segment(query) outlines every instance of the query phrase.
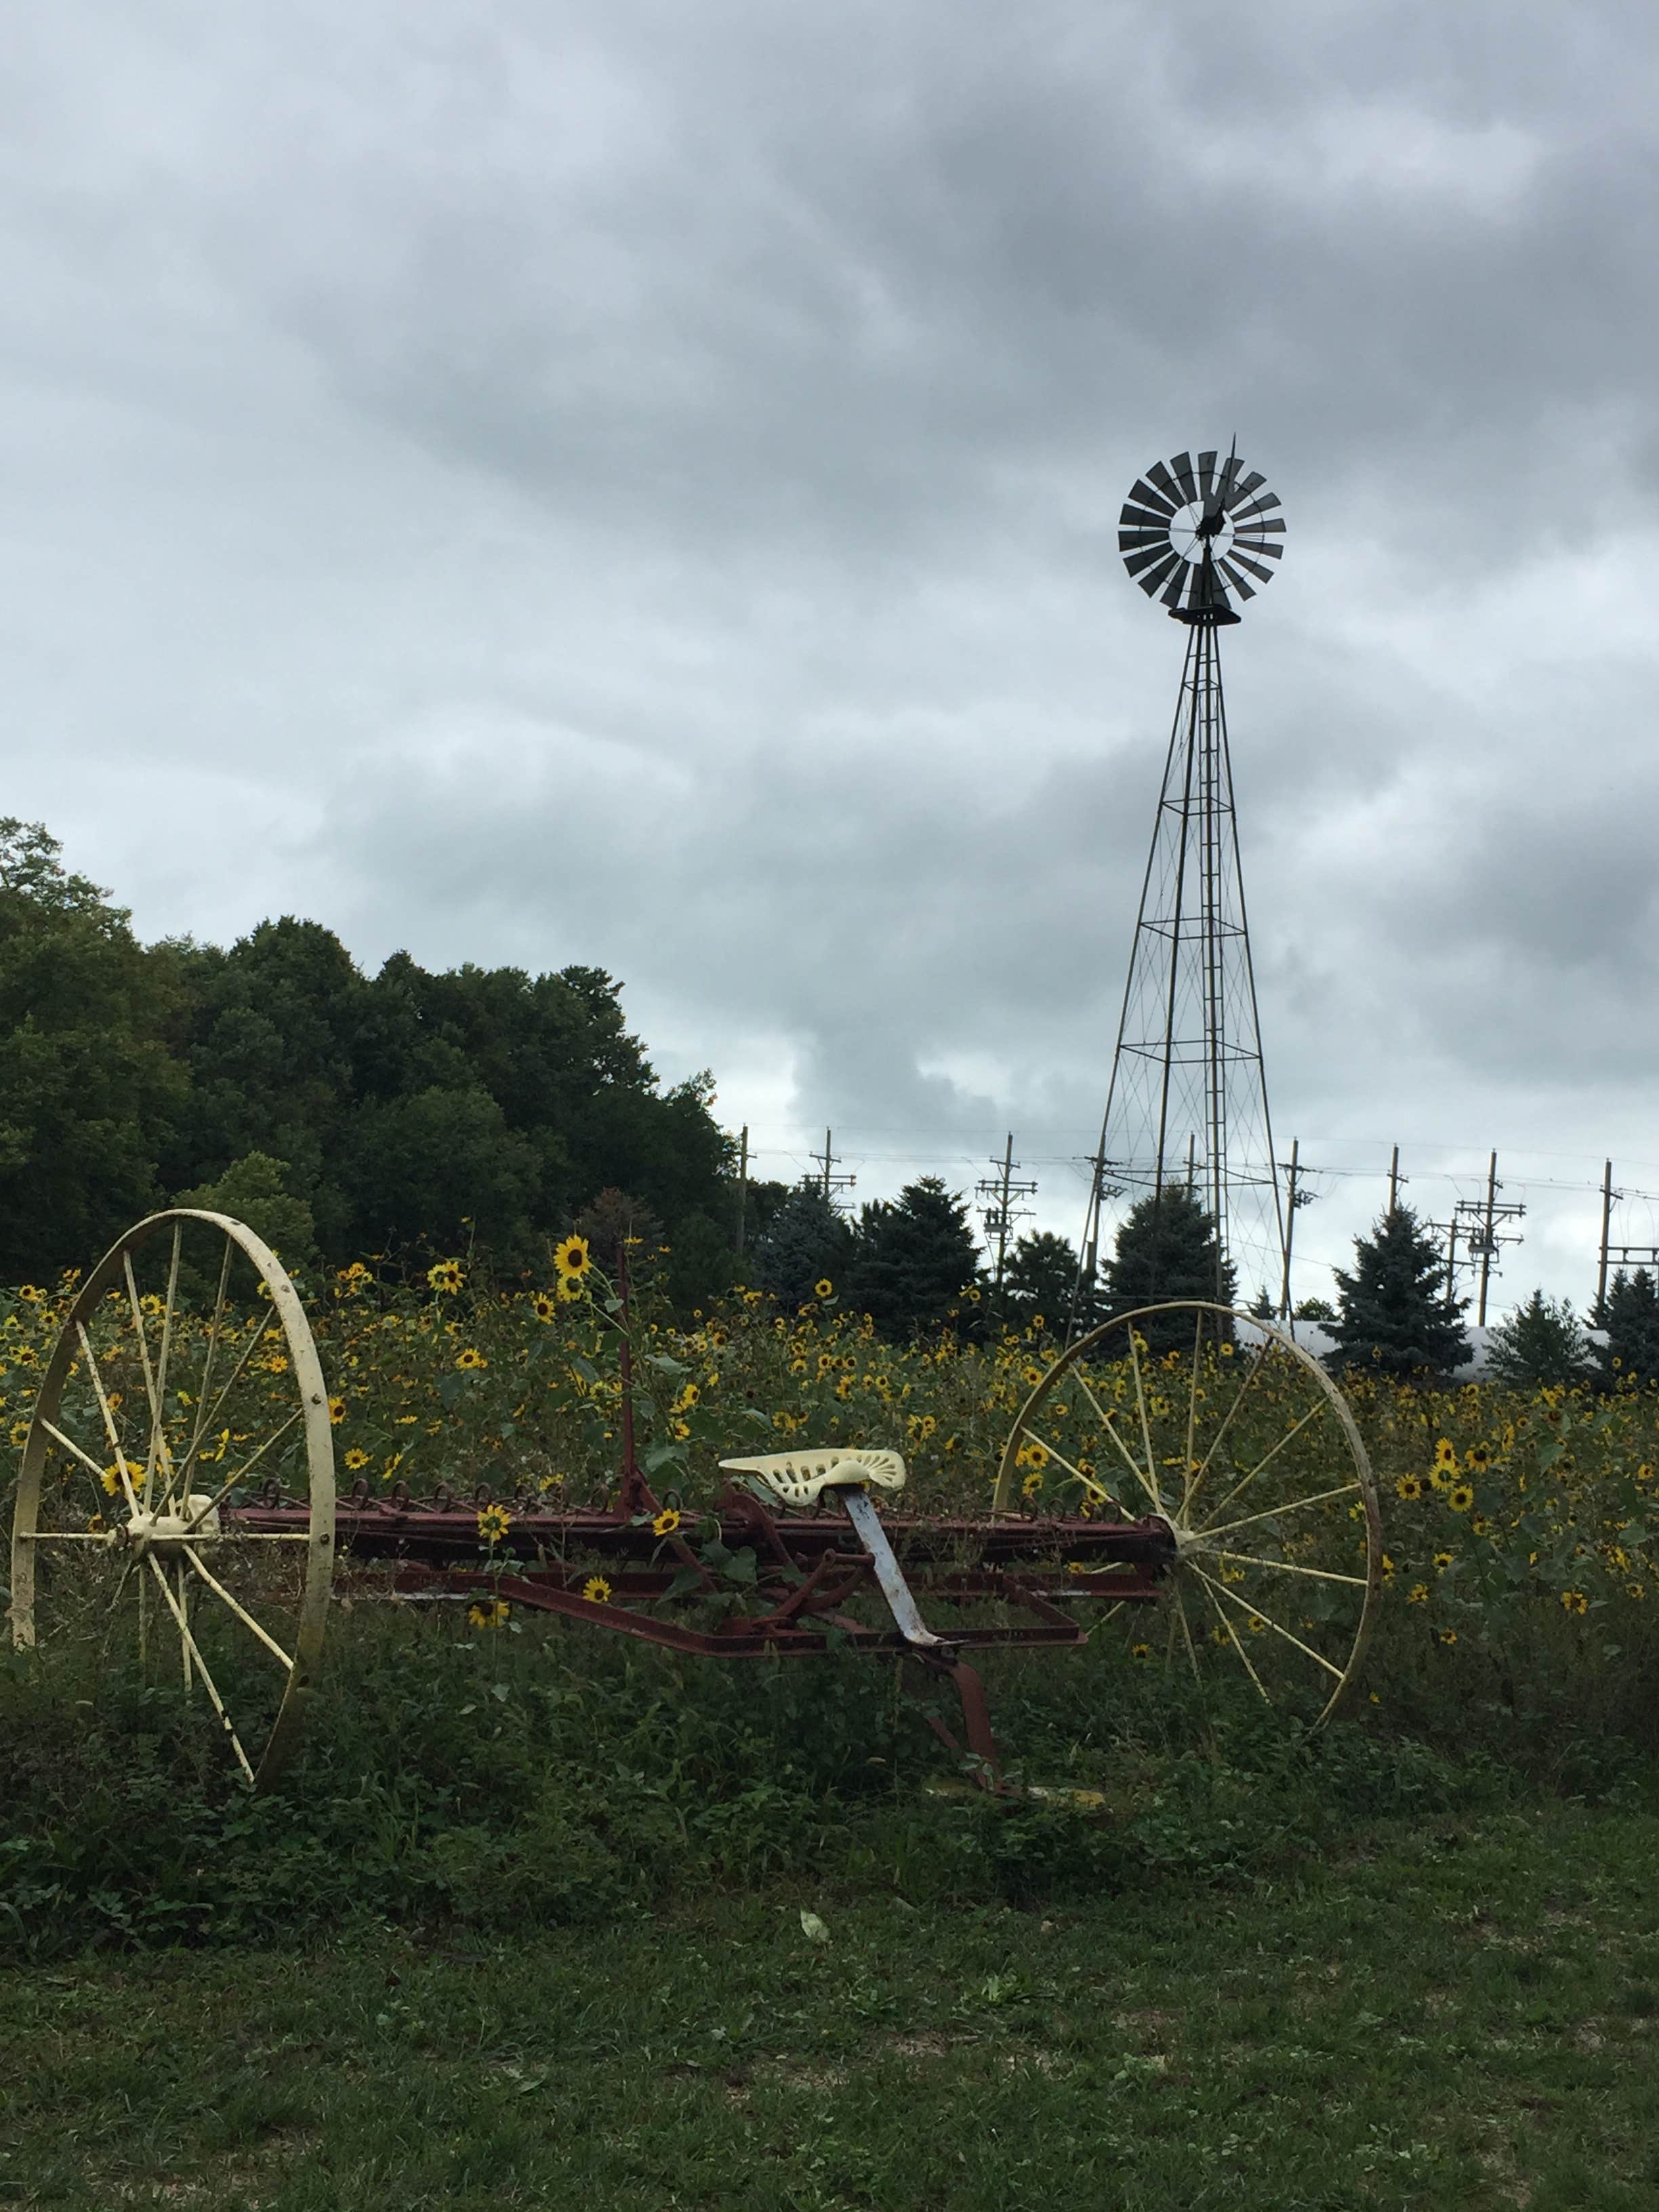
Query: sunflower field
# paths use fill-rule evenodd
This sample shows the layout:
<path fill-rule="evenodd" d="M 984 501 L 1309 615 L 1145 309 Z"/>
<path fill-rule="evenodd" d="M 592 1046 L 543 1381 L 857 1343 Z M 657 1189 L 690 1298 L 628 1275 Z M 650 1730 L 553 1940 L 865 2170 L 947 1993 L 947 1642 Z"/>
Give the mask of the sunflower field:
<path fill-rule="evenodd" d="M 1366 1689 L 1404 1717 L 1460 1722 L 1476 1708 L 1591 1726 L 1640 1708 L 1657 1640 L 1650 1626 L 1659 1596 L 1659 1391 L 1406 1388 L 1360 1376 L 1345 1389 L 1376 1477 L 1382 1513 L 1384 1605 Z M 439 1259 L 414 1283 L 382 1280 L 361 1261 L 303 1290 L 327 1376 L 341 1492 L 559 1508 L 602 1504 L 614 1492 L 620 1447 L 619 1305 L 580 1237 L 551 1252 L 546 1284 L 501 1287 L 457 1259 Z M 902 1453 L 911 1475 L 906 1508 L 923 1514 L 987 1512 L 1006 1439 L 1051 1356 L 1036 1328 L 905 1345 L 886 1342 L 823 1281 L 799 1312 L 781 1315 L 749 1291 L 680 1326 L 653 1297 L 647 1279 L 631 1314 L 637 1443 L 647 1480 L 669 1504 L 696 1510 L 715 1495 L 721 1455 L 812 1445 L 884 1446 Z M 37 1381 L 76 1285 L 75 1277 L 0 1294 L 0 1419 L 15 1451 L 23 1444 Z M 1085 1407 L 1066 1461 L 1047 1465 L 1039 1447 L 1021 1458 L 1021 1498 L 1030 1510 L 1074 1511 L 1106 1496 Z M 1364 1559 L 1358 1504 L 1327 1506 L 1324 1540 Z M 276 1348 L 247 1364 L 242 1391 L 281 1393 L 286 1362 Z M 1265 1370 L 1249 1411 L 1263 1437 L 1292 1416 L 1275 1407 L 1276 1372 Z M 250 1431 L 232 1412 L 200 1456 L 231 1456 Z M 126 1300 L 112 1293 L 105 1325 L 117 1358 Z M 1123 1395 L 1124 1380 L 1101 1371 L 1093 1391 Z M 122 1395 L 110 1370 L 109 1400 L 118 1422 Z M 1148 1354 L 1169 1371 L 1189 1355 Z M 116 1496 L 119 1467 L 104 1471 L 104 1490 Z M 247 1316 L 250 1349 L 265 1320 Z"/>

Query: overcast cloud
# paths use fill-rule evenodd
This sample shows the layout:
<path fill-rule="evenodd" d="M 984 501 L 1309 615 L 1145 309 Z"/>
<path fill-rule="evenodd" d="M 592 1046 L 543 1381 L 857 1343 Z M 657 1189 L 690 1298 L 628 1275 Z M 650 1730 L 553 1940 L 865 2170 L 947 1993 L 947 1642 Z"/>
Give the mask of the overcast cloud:
<path fill-rule="evenodd" d="M 279 910 L 330 922 L 360 957 L 606 966 L 665 1076 L 714 1066 L 723 1119 L 750 1124 L 762 1171 L 793 1175 L 830 1122 L 866 1196 L 933 1165 L 964 1186 L 1011 1127 L 1048 1224 L 1075 1236 L 1100 1108 L 1183 635 L 1124 578 L 1114 542 L 1122 494 L 1152 459 L 1231 437 L 1285 501 L 1285 572 L 1225 640 L 1230 716 L 1275 1124 L 1323 1174 L 1297 1290 L 1325 1292 L 1397 1139 L 1425 1212 L 1474 1192 L 1492 1144 L 1529 1218 L 1502 1291 L 1592 1289 L 1600 1159 L 1615 1157 L 1628 1239 L 1658 1237 L 1659 991 L 1655 897 L 1656 30 L 1629 5 L 1221 4 L 979 0 L 338 0 L 221 5 L 29 0 L 12 15 L 0 104 L 0 623 L 9 735 L 1 811 L 44 819 L 151 935 L 230 939 Z"/>

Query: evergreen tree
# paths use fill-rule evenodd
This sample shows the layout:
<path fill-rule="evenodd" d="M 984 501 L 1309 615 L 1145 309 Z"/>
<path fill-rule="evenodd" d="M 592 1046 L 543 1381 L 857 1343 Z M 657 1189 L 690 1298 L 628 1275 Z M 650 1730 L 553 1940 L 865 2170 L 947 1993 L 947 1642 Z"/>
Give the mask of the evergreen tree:
<path fill-rule="evenodd" d="M 1052 1232 L 1038 1232 L 1018 1238 L 1006 1258 L 1002 1288 L 1002 1317 L 1024 1328 L 1041 1316 L 1043 1331 L 1057 1339 L 1066 1334 L 1078 1287 L 1079 1255 L 1065 1237 Z M 1092 1286 L 1085 1285 L 1084 1310 L 1078 1316 L 1077 1334 L 1094 1325 L 1098 1300 Z"/>
<path fill-rule="evenodd" d="M 1370 1237 L 1356 1238 L 1354 1273 L 1336 1273 L 1341 1310 L 1332 1331 L 1335 1342 L 1332 1364 L 1368 1368 L 1403 1379 L 1425 1374 L 1445 1375 L 1469 1359 L 1469 1346 L 1461 1320 L 1468 1301 L 1456 1298 L 1448 1287 L 1446 1267 L 1435 1244 L 1409 1207 L 1397 1206 L 1380 1218 Z"/>
<path fill-rule="evenodd" d="M 896 1202 L 875 1201 L 861 1209 L 847 1290 L 849 1303 L 872 1317 L 879 1330 L 895 1339 L 939 1330 L 959 1310 L 965 1289 L 978 1285 L 980 1254 L 963 1199 L 948 1192 L 940 1178 L 926 1176 L 902 1190 Z"/>
<path fill-rule="evenodd" d="M 844 1297 L 854 1237 L 845 1220 L 817 1184 L 808 1182 L 796 1188 L 776 1210 L 753 1245 L 749 1273 L 751 1282 L 791 1314 L 815 1296 L 817 1282 L 827 1280 Z"/>
<path fill-rule="evenodd" d="M 1659 1380 L 1659 1284 L 1646 1268 L 1639 1268 L 1631 1276 L 1619 1270 L 1595 1319 L 1607 1334 L 1607 1343 L 1598 1361 L 1601 1379 L 1611 1388 L 1629 1378 L 1642 1383 Z"/>
<path fill-rule="evenodd" d="M 1328 1301 L 1316 1296 L 1299 1301 L 1293 1309 L 1294 1318 L 1327 1325 L 1335 1324 L 1339 1318 L 1337 1309 Z"/>
<path fill-rule="evenodd" d="M 1547 1299 L 1540 1288 L 1491 1330 L 1487 1364 L 1495 1380 L 1521 1387 L 1575 1382 L 1585 1379 L 1591 1367 L 1590 1347 L 1570 1302 Z"/>
<path fill-rule="evenodd" d="M 1173 1301 L 1200 1300 L 1231 1306 L 1236 1299 L 1236 1271 L 1220 1250 L 1216 1221 L 1185 1185 L 1170 1184 L 1136 1203 L 1117 1231 L 1113 1257 L 1103 1267 L 1103 1308 L 1109 1316 Z M 1193 1323 L 1176 1317 L 1152 1321 L 1142 1331 L 1154 1352 L 1192 1348 Z"/>
<path fill-rule="evenodd" d="M 1277 1310 L 1264 1283 L 1260 1286 L 1256 1297 L 1249 1309 L 1251 1316 L 1256 1320 L 1272 1321 L 1275 1318 Z"/>

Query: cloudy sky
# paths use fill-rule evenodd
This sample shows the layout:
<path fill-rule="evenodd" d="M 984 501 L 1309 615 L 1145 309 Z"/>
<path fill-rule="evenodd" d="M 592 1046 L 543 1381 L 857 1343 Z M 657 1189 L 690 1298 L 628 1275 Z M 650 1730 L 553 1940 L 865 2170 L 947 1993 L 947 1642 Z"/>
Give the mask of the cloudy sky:
<path fill-rule="evenodd" d="M 360 957 L 606 966 L 665 1076 L 714 1066 L 724 1120 L 749 1125 L 761 1172 L 793 1175 L 830 1123 L 862 1198 L 933 1168 L 966 1187 L 1011 1128 L 1045 1224 L 1076 1235 L 1101 1105 L 1184 634 L 1128 584 L 1115 550 L 1117 506 L 1150 460 L 1231 438 L 1285 500 L 1284 572 L 1225 640 L 1230 719 L 1275 1123 L 1316 1169 L 1296 1288 L 1318 1293 L 1379 1201 L 1392 1142 L 1431 1214 L 1478 1190 L 1490 1146 L 1528 1218 L 1497 1295 L 1592 1290 L 1601 1158 L 1614 1157 L 1622 1237 L 1659 1238 L 1658 980 L 1656 899 L 1656 30 L 1626 4 L 1182 0 L 22 0 L 0 63 L 0 639 L 7 706 L 3 811 L 43 819 L 150 935 L 230 939 L 281 910 L 328 921 Z"/>

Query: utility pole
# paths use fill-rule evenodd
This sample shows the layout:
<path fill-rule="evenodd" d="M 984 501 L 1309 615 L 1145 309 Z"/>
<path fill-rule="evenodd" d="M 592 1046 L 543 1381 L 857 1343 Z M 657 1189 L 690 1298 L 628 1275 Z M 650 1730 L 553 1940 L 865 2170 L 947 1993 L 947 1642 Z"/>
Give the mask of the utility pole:
<path fill-rule="evenodd" d="M 1407 1180 L 1400 1175 L 1400 1146 L 1396 1144 L 1393 1146 L 1389 1179 L 1389 1197 L 1388 1212 L 1391 1213 L 1398 1209 L 1400 1189 Z"/>
<path fill-rule="evenodd" d="M 1459 1216 L 1470 1224 L 1467 1241 L 1471 1257 L 1480 1261 L 1476 1326 L 1486 1326 L 1490 1279 L 1501 1244 L 1522 1242 L 1521 1237 L 1499 1235 L 1498 1224 L 1523 1218 L 1527 1208 L 1522 1204 L 1498 1202 L 1497 1193 L 1503 1188 L 1497 1176 L 1498 1152 L 1494 1150 L 1490 1155 L 1486 1191 L 1483 1200 L 1457 1200 L 1454 1207 L 1454 1231 Z"/>
<path fill-rule="evenodd" d="M 836 1193 L 855 1187 L 856 1177 L 850 1175 L 838 1176 L 832 1172 L 838 1163 L 832 1149 L 832 1132 L 826 1127 L 823 1152 L 809 1156 L 818 1163 L 820 1172 L 807 1180 L 817 1185 L 826 1202 L 833 1206 L 837 1203 Z"/>
<path fill-rule="evenodd" d="M 1602 1200 L 1596 1304 L 1597 1316 L 1604 1310 L 1607 1283 L 1612 1206 L 1624 1195 L 1613 1188 L 1613 1164 L 1610 1158 L 1605 1162 L 1601 1194 Z"/>
<path fill-rule="evenodd" d="M 996 1173 L 992 1179 L 981 1181 L 975 1187 L 975 1196 L 986 1202 L 982 1207 L 988 1239 L 994 1251 L 994 1294 L 1001 1291 L 1010 1230 L 1014 1219 L 1030 1217 L 1030 1208 L 1013 1205 L 1014 1197 L 1036 1194 L 1038 1186 L 1035 1180 L 1015 1182 L 1012 1175 L 1018 1164 L 1012 1159 L 1012 1135 L 1008 1133 L 1003 1159 L 989 1162 Z"/>
<path fill-rule="evenodd" d="M 1292 1139 L 1290 1161 L 1279 1164 L 1287 1181 L 1287 1202 L 1285 1218 L 1285 1237 L 1279 1318 L 1288 1320 L 1291 1315 L 1291 1275 L 1295 1216 L 1298 1208 L 1313 1203 L 1316 1194 L 1301 1188 L 1301 1178 L 1305 1173 L 1299 1164 L 1299 1139 Z"/>
<path fill-rule="evenodd" d="M 744 1124 L 740 1131 L 739 1154 L 738 1194 L 734 1249 L 737 1254 L 741 1255 L 744 1248 L 746 1228 L 746 1205 L 749 1158 L 749 1127 Z"/>
<path fill-rule="evenodd" d="M 1602 1206 L 1596 1311 L 1599 1315 L 1604 1310 L 1609 1270 L 1616 1276 L 1631 1267 L 1659 1270 L 1659 1245 L 1612 1245 L 1610 1237 L 1612 1206 L 1623 1200 L 1626 1194 L 1613 1187 L 1611 1160 L 1606 1163 L 1601 1192 Z"/>

